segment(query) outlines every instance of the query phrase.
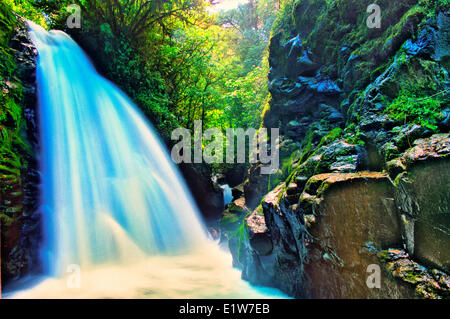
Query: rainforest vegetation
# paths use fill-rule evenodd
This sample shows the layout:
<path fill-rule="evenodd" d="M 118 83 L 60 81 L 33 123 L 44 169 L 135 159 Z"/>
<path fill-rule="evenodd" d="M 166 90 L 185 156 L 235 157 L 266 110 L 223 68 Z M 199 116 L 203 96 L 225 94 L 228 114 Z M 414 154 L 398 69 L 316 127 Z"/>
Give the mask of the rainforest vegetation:
<path fill-rule="evenodd" d="M 332 75 L 339 71 L 339 64 L 327 65 L 327 61 L 339 60 L 341 47 L 338 43 L 350 43 L 359 47 L 352 56 L 367 56 L 366 62 L 358 64 L 356 72 L 361 75 L 357 83 L 361 88 L 381 73 L 391 61 L 384 58 L 384 64 L 378 65 L 372 61 L 388 50 L 381 45 L 389 39 L 396 41 L 402 31 L 391 16 L 406 10 L 411 4 L 392 4 L 385 16 L 383 30 L 370 31 L 363 22 L 353 31 L 348 33 L 352 17 L 339 17 L 345 6 L 330 2 L 330 9 L 323 14 L 313 30 L 307 14 L 296 11 L 302 1 L 276 0 L 251 0 L 232 10 L 215 12 L 213 0 L 140 0 L 1 0 L 1 56 L 0 64 L 3 90 L 1 116 L 4 130 L 8 129 L 8 144 L 15 138 L 17 145 L 21 145 L 19 135 L 12 132 L 20 129 L 21 110 L 16 107 L 20 97 L 20 86 L 6 87 L 7 80 L 14 76 L 14 60 L 11 56 L 9 44 L 18 15 L 39 24 L 47 29 L 60 29 L 70 34 L 87 52 L 100 72 L 115 83 L 131 97 L 157 128 L 162 137 L 169 141 L 172 129 L 179 127 L 193 128 L 195 120 L 202 120 L 204 128 L 213 127 L 224 128 L 260 128 L 265 111 L 270 109 L 270 95 L 268 90 L 269 56 L 268 46 L 271 36 L 280 35 L 286 42 L 291 35 L 291 31 L 302 20 L 302 27 L 312 32 L 306 41 L 318 60 L 326 65 L 323 73 Z M 445 107 L 441 97 L 419 100 L 426 95 L 432 95 L 441 90 L 427 80 L 405 88 L 396 99 L 387 102 L 387 110 L 394 119 L 416 122 L 435 131 L 440 111 Z M 430 14 L 437 6 L 446 5 L 444 1 L 419 1 L 418 5 L 409 10 L 403 19 Z M 81 28 L 67 28 L 67 18 L 75 12 L 70 9 L 73 4 L 80 7 Z M 342 18 L 347 24 L 335 28 L 333 22 Z M 362 3 L 354 12 L 366 12 Z M 15 120 L 11 121 L 4 120 L 9 116 Z M 340 33 L 345 35 L 339 42 Z"/>
<path fill-rule="evenodd" d="M 60 29 L 68 32 L 82 45 L 91 56 L 100 72 L 118 85 L 138 104 L 164 136 L 170 136 L 170 131 L 177 127 L 193 128 L 194 120 L 202 120 L 204 127 L 259 127 L 261 120 L 260 114 L 268 100 L 267 79 L 268 72 L 267 49 L 271 27 L 281 1 L 273 0 L 251 1 L 232 10 L 216 13 L 211 10 L 212 4 L 201 0 L 155 1 L 46 0 L 42 1 L 24 0 L 7 0 L 2 9 L 6 13 L 8 9 L 49 29 Z M 67 7 L 75 2 L 81 9 L 81 28 L 67 29 L 66 20 L 72 12 Z M 11 30 L 11 16 L 8 22 L 5 15 L 2 22 Z M 6 33 L 2 41 L 9 42 Z"/>

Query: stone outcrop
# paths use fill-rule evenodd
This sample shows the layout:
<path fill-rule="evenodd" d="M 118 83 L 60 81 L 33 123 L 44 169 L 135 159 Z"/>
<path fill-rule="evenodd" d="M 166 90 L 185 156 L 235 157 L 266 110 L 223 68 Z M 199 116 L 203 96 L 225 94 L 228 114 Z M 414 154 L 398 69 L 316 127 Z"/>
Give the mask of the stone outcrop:
<path fill-rule="evenodd" d="M 409 254 L 402 250 L 394 249 L 390 249 L 377 252 L 377 257 L 382 263 L 385 269 L 391 276 L 407 284 L 410 288 L 414 288 L 417 295 L 423 298 L 432 299 L 441 299 L 450 297 L 450 276 L 443 272 L 436 269 L 428 269 L 411 260 Z"/>
<path fill-rule="evenodd" d="M 396 197 L 402 221 L 407 250 L 413 257 L 422 263 L 445 271 L 450 273 L 450 161 L 448 157 L 450 153 L 450 134 L 441 134 L 430 138 L 416 141 L 414 147 L 403 155 L 401 160 L 408 169 L 397 177 L 396 181 L 397 185 Z"/>
<path fill-rule="evenodd" d="M 448 222 L 449 184 L 448 133 L 416 141 L 416 146 L 405 153 L 398 161 L 405 161 L 408 170 L 400 174 L 394 183 L 388 174 L 375 172 L 327 173 L 312 176 L 305 185 L 304 178 L 294 178 L 300 182 L 283 183 L 265 196 L 260 205 L 250 214 L 248 208 L 240 213 L 244 222 L 239 239 L 230 247 L 232 251 L 238 251 L 237 265 L 243 269 L 243 277 L 253 283 L 276 287 L 295 297 L 318 298 L 447 298 L 449 293 L 443 285 L 437 285 L 434 273 L 448 276 L 449 227 Z M 376 265 L 383 269 L 380 289 L 369 288 L 366 283 L 371 265 Z M 390 249 L 407 249 L 405 260 L 391 264 L 379 256 Z M 397 273 L 413 272 L 421 279 L 412 283 Z M 239 219 L 235 219 L 235 227 L 239 227 Z"/>

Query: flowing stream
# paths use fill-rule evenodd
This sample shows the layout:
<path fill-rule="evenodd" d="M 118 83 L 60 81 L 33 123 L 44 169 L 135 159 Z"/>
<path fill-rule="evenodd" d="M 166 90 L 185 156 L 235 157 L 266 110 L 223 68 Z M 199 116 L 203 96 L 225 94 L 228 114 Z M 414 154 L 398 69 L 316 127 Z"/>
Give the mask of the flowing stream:
<path fill-rule="evenodd" d="M 124 93 L 98 74 L 80 47 L 66 33 L 59 31 L 49 32 L 30 22 L 30 35 L 39 52 L 37 76 L 40 122 L 41 150 L 40 159 L 42 175 L 41 209 L 43 213 L 43 242 L 41 256 L 46 275 L 30 287 L 9 293 L 9 297 L 25 298 L 246 298 L 283 296 L 276 290 L 255 288 L 240 279 L 240 272 L 232 268 L 230 255 L 208 239 L 197 209 L 182 178 L 151 126 Z"/>

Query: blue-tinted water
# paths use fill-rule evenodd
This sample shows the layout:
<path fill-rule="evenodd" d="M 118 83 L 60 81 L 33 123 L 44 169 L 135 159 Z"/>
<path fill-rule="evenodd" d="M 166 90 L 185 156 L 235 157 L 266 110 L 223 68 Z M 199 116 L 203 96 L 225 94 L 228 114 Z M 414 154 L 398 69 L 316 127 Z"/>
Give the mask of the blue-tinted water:
<path fill-rule="evenodd" d="M 70 264 L 93 265 L 107 261 L 128 259 L 139 251 L 150 254 L 183 252 L 206 239 L 195 207 L 180 176 L 153 130 L 130 100 L 119 89 L 99 75 L 83 52 L 71 38 L 61 31 L 48 32 L 33 24 L 31 35 L 39 53 L 39 61 L 37 71 L 42 152 L 41 157 L 43 180 L 43 198 L 45 248 L 43 252 L 46 267 L 53 273 L 62 273 Z"/>

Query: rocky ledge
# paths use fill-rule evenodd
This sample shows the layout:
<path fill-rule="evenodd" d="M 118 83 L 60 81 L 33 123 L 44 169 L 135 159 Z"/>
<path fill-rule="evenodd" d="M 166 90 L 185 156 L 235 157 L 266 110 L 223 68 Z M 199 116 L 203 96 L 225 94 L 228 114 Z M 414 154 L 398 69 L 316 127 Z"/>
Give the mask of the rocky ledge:
<path fill-rule="evenodd" d="M 313 176 L 305 182 L 304 178 L 294 178 L 289 184 L 282 183 L 264 197 L 260 205 L 251 212 L 242 198 L 232 204 L 224 214 L 223 222 L 232 220 L 224 230 L 228 236 L 236 265 L 243 269 L 243 278 L 253 283 L 277 287 L 293 297 L 310 298 L 412 298 L 417 297 L 434 298 L 449 297 L 445 285 L 436 286 L 434 279 L 427 281 L 417 279 L 414 285 L 404 279 L 396 269 L 412 269 L 427 278 L 435 278 L 432 272 L 444 275 L 449 272 L 450 232 L 449 216 L 450 162 L 448 158 L 450 134 L 437 134 L 429 138 L 417 140 L 414 147 L 404 153 L 399 159 L 405 169 L 393 182 L 388 173 L 363 171 L 350 173 L 332 172 Z M 381 288 L 369 288 L 366 283 L 371 265 L 378 265 L 382 270 Z M 379 257 L 388 249 L 405 250 L 405 261 L 393 265 Z M 238 221 L 243 220 L 243 227 Z"/>

